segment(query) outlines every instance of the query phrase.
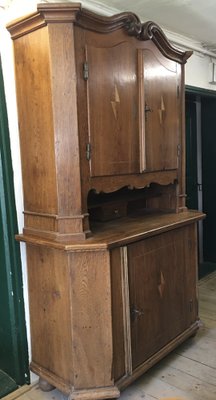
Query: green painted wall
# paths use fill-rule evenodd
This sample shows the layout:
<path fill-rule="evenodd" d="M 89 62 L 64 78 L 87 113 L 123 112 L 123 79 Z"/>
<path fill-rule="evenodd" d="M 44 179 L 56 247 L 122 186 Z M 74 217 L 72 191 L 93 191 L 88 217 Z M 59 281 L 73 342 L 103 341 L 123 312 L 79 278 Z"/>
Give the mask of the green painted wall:
<path fill-rule="evenodd" d="M 8 123 L 1 63 L 0 65 L 0 368 L 8 374 L 20 385 L 29 382 L 29 375 L 26 334 L 24 312 L 24 308 L 22 284 L 22 277 L 19 245 L 15 240 L 15 235 L 17 232 L 17 221 L 14 194 L 13 176 L 9 137 Z"/>

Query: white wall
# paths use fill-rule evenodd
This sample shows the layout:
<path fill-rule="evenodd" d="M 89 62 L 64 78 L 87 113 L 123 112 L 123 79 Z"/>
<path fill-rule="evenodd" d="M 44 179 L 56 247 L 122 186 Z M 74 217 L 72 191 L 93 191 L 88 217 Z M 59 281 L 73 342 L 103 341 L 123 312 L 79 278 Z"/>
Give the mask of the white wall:
<path fill-rule="evenodd" d="M 193 86 L 210 90 L 216 90 L 216 85 L 211 83 L 209 83 L 209 65 L 213 60 L 215 63 L 215 58 L 203 54 L 196 51 L 195 50 L 193 56 L 189 59 L 186 65 L 186 72 L 185 81 L 187 85 Z"/>
<path fill-rule="evenodd" d="M 19 140 L 15 88 L 14 65 L 12 43 L 10 36 L 5 27 L 5 23 L 36 10 L 36 0 L 10 0 L 0 1 L 0 48 L 2 63 L 8 113 L 11 147 L 12 159 L 14 174 L 14 178 L 15 194 L 19 229 L 22 233 L 23 225 L 23 202 L 22 187 L 21 166 L 19 148 Z M 167 32 L 167 36 L 175 42 L 178 47 L 181 45 L 185 48 L 194 48 L 196 49 L 193 55 L 189 60 L 186 66 L 186 84 L 193 86 L 212 90 L 216 90 L 216 86 L 208 83 L 208 67 L 209 63 L 212 59 L 212 53 L 204 54 L 200 45 L 177 35 Z M 21 250 L 23 273 L 25 307 L 27 330 L 30 354 L 31 354 L 30 345 L 30 328 L 28 303 L 27 276 L 25 248 L 22 243 Z M 108 8 L 104 9 L 103 6 L 96 6 L 90 1 L 86 0 L 81 3 L 95 11 L 102 12 L 105 14 L 111 14 L 113 10 Z"/>

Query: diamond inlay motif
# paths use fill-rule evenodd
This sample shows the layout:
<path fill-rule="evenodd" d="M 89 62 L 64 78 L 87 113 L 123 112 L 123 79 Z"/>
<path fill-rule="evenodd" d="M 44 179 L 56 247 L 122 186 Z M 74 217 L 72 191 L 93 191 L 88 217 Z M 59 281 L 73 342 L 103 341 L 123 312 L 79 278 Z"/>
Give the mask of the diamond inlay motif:
<path fill-rule="evenodd" d="M 163 96 L 161 96 L 161 104 L 159 109 L 158 110 L 159 114 L 160 124 L 164 123 L 163 122 L 163 112 L 165 112 L 165 106 Z"/>
<path fill-rule="evenodd" d="M 160 297 L 163 298 L 163 296 L 165 288 L 165 283 L 166 285 L 165 280 L 162 272 L 161 270 L 160 277 L 160 285 L 159 283 L 158 288 L 160 295 Z"/>
<path fill-rule="evenodd" d="M 116 120 L 117 118 L 117 104 L 120 103 L 120 97 L 119 95 L 117 86 L 115 85 L 113 96 L 113 100 L 111 100 L 112 109 L 115 117 Z"/>

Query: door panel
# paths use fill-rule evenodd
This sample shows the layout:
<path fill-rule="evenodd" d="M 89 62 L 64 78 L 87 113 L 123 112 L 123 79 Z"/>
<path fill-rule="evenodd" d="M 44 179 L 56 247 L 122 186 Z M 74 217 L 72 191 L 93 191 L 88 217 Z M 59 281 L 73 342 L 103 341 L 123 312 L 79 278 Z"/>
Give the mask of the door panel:
<path fill-rule="evenodd" d="M 214 91 L 210 91 L 188 87 L 186 94 L 186 173 L 187 198 L 186 199 L 188 208 L 202 210 L 206 215 L 205 220 L 199 223 L 199 278 L 215 270 L 216 262 L 216 250 L 214 236 L 215 238 L 216 215 L 215 210 L 216 192 L 214 183 L 214 161 L 216 157 L 216 140 L 215 136 L 216 122 L 216 116 L 215 112 L 216 104 L 216 96 Z"/>
<path fill-rule="evenodd" d="M 185 329 L 190 326 L 191 322 L 195 320 L 197 315 L 196 296 L 196 269 L 195 246 L 194 227 L 190 226 L 160 235 L 156 237 L 147 239 L 128 246 L 129 285 L 130 289 L 131 325 L 132 351 L 132 359 L 133 369 L 142 363 Z"/>
<path fill-rule="evenodd" d="M 86 46 L 86 53 L 89 67 L 88 90 L 89 135 L 92 149 L 91 162 L 91 176 L 100 176 L 137 173 L 139 172 L 139 123 L 137 63 L 138 58 L 136 49 L 127 42 L 112 45 Z"/>
<path fill-rule="evenodd" d="M 179 139 L 179 102 L 178 93 L 179 77 L 178 64 L 172 61 L 163 59 L 162 57 L 158 58 L 151 50 L 144 50 L 144 85 L 145 107 L 145 131 L 146 165 L 146 170 L 151 171 L 177 169 L 177 147 Z"/>

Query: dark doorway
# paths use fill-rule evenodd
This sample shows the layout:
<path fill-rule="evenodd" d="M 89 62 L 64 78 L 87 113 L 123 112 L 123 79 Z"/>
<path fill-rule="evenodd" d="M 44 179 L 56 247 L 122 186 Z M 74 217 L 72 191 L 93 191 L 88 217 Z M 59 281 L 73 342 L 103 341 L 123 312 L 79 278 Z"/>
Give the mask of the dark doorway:
<path fill-rule="evenodd" d="M 216 170 L 216 147 L 216 92 L 188 87 L 186 89 L 186 178 L 187 206 L 191 209 L 198 209 L 206 214 L 206 219 L 199 224 L 199 277 L 206 275 L 216 269 L 216 187 L 214 184 L 214 170 Z"/>

